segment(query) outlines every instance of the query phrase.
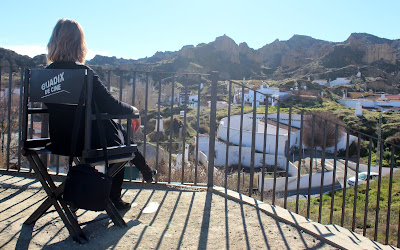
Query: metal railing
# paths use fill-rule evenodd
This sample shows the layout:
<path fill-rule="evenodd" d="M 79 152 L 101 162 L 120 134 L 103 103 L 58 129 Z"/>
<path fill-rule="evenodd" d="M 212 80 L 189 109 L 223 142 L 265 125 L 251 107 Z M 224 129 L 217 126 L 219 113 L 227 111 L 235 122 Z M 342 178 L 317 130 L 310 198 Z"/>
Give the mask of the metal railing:
<path fill-rule="evenodd" d="M 398 203 L 398 186 L 395 171 L 399 166 L 400 146 L 352 129 L 322 113 L 316 113 L 288 105 L 285 100 L 280 100 L 237 81 L 220 81 L 217 71 L 207 74 L 110 70 L 94 67 L 105 85 L 117 99 L 138 107 L 141 112 L 142 130 L 133 136 L 147 161 L 159 171 L 155 182 L 162 182 L 214 186 L 222 186 L 275 205 L 278 205 L 321 223 L 340 225 L 386 244 L 400 245 L 400 209 Z M 0 67 L 1 151 L 0 167 L 6 171 L 31 172 L 28 163 L 22 158 L 19 143 L 21 139 L 21 113 L 23 73 L 24 69 L 19 67 Z M 47 136 L 46 116 L 30 116 L 29 137 Z M 46 159 L 50 172 L 57 175 L 65 174 L 67 169 L 60 156 L 52 156 Z M 350 187 L 348 178 L 358 176 L 360 172 L 366 172 L 366 179 L 361 184 L 357 177 Z M 132 165 L 126 168 L 126 181 L 134 181 Z M 245 92 L 252 93 L 253 98 L 245 103 Z M 240 90 L 234 94 L 233 89 Z"/>

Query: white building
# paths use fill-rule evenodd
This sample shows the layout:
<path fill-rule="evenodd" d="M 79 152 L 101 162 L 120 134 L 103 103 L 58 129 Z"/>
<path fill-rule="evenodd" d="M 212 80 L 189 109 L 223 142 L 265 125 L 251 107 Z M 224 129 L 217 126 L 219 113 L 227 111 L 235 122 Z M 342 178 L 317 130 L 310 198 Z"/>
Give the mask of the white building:
<path fill-rule="evenodd" d="M 228 106 L 228 103 L 224 101 L 217 101 L 216 106 L 217 110 L 219 108 L 223 108 Z M 209 109 L 210 107 L 211 109 L 211 101 L 207 101 Z"/>
<path fill-rule="evenodd" d="M 225 142 L 217 141 L 215 143 L 215 157 L 214 162 L 215 166 L 225 166 L 226 162 L 226 154 L 227 146 Z M 228 166 L 239 164 L 239 146 L 234 146 L 230 145 L 228 148 Z M 251 167 L 251 147 L 242 147 L 240 161 L 243 167 Z M 199 151 L 205 155 L 207 160 L 209 155 L 209 136 L 199 136 Z M 277 155 L 277 167 L 283 171 L 286 167 L 286 157 L 282 155 Z M 263 166 L 263 153 L 255 153 L 254 167 L 259 168 Z M 275 155 L 269 154 L 265 154 L 265 163 L 268 165 L 274 165 L 275 161 Z M 290 162 L 289 167 L 289 172 L 290 176 L 297 176 L 297 169 Z M 205 162 L 204 158 L 202 161 Z"/>
<path fill-rule="evenodd" d="M 288 130 L 284 128 L 279 128 L 277 131 L 277 126 L 267 123 L 266 150 L 266 154 L 275 154 L 277 137 L 278 135 L 277 155 L 285 155 L 288 142 Z M 245 114 L 243 117 L 242 144 L 243 147 L 252 147 L 252 114 Z M 292 128 L 291 130 L 289 148 L 300 146 L 300 129 L 301 116 L 292 114 L 291 124 Z M 257 114 L 256 130 L 255 137 L 255 149 L 258 151 L 263 152 L 264 140 L 264 133 L 265 123 L 263 122 L 264 116 L 263 114 Z M 240 139 L 240 115 L 235 115 L 230 118 L 229 142 L 235 145 L 239 145 Z M 224 141 L 227 141 L 227 126 L 228 118 L 226 117 L 220 121 L 218 132 L 218 138 Z M 337 146 L 337 150 L 344 149 L 346 148 L 346 136 L 344 133 L 339 139 Z M 288 125 L 289 123 L 288 114 L 280 114 L 279 123 Z M 269 114 L 268 117 L 269 120 L 277 121 L 277 114 Z M 357 137 L 350 135 L 350 144 L 357 139 Z M 327 152 L 334 153 L 334 146 L 326 149 Z M 321 150 L 318 146 L 316 150 Z M 307 148 L 304 144 L 302 147 Z"/>
<path fill-rule="evenodd" d="M 320 79 L 313 80 L 312 83 L 316 83 L 320 85 L 330 87 L 340 85 L 351 85 L 352 80 L 351 78 L 347 78 L 341 77 L 343 78 L 338 78 L 334 80 L 329 82 L 328 80 Z M 358 73 L 357 75 L 359 75 Z M 360 75 L 361 77 L 361 74 Z"/>
<path fill-rule="evenodd" d="M 352 79 L 350 78 L 336 78 L 338 79 L 334 80 L 329 83 L 332 88 L 332 86 L 343 85 L 351 85 L 351 83 Z"/>
<path fill-rule="evenodd" d="M 386 111 L 390 111 L 399 112 L 400 106 L 400 100 L 390 100 L 384 101 L 378 100 L 358 99 L 353 99 L 349 100 L 338 100 L 338 102 L 344 105 L 349 107 L 356 108 L 358 102 L 363 108 L 372 109 Z"/>
<path fill-rule="evenodd" d="M 198 95 L 189 95 L 189 96 L 188 100 L 190 104 L 193 104 L 198 102 Z"/>
<path fill-rule="evenodd" d="M 244 102 L 247 103 L 253 103 L 254 101 L 254 95 L 255 97 L 257 102 L 261 103 L 265 103 L 266 99 L 266 95 L 271 96 L 274 98 L 280 99 L 284 99 L 284 97 L 287 97 L 291 94 L 288 92 L 280 92 L 278 88 L 269 88 L 269 84 L 265 86 L 261 84 L 260 89 L 256 90 L 256 94 L 253 90 L 249 90 L 245 91 L 244 96 Z M 236 94 L 235 93 L 234 99 L 237 100 L 241 100 L 242 95 L 241 91 Z M 270 103 L 272 101 L 270 97 L 269 99 Z"/>
<path fill-rule="evenodd" d="M 253 123 L 252 114 L 245 114 L 243 117 L 242 144 L 243 147 L 251 147 L 252 143 L 252 129 Z M 230 123 L 229 140 L 231 144 L 239 145 L 240 139 L 240 115 L 235 115 L 230 117 Z M 257 114 L 255 142 L 255 149 L 262 152 L 263 151 L 264 135 L 264 129 L 265 125 L 264 121 L 260 121 L 265 117 L 261 114 Z M 277 133 L 277 127 L 268 123 L 267 130 L 267 136 L 266 153 L 271 154 L 275 154 L 275 149 Z M 278 155 L 285 155 L 286 144 L 288 140 L 288 130 L 279 127 L 278 132 Z M 221 120 L 219 126 L 218 133 L 218 137 L 222 140 L 227 141 L 227 123 L 228 118 L 226 117 Z M 291 140 L 290 147 L 292 147 L 299 144 L 299 133 L 292 130 L 291 135 Z M 276 114 L 270 114 L 267 118 L 276 118 Z M 295 126 L 293 122 L 291 126 Z"/>
<path fill-rule="evenodd" d="M 312 82 L 312 83 L 316 83 L 323 86 L 327 86 L 328 85 L 328 81 L 323 79 L 317 79 L 313 81 Z"/>

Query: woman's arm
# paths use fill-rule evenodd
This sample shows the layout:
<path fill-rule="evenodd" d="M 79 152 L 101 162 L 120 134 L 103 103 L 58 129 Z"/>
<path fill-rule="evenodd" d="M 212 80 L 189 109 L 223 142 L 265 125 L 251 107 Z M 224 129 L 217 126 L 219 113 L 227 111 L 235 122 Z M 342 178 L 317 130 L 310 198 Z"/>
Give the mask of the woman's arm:
<path fill-rule="evenodd" d="M 101 112 L 118 115 L 125 114 L 139 113 L 138 109 L 126 103 L 120 101 L 114 98 L 101 81 L 96 73 L 94 73 L 93 82 L 93 97 L 95 100 Z"/>

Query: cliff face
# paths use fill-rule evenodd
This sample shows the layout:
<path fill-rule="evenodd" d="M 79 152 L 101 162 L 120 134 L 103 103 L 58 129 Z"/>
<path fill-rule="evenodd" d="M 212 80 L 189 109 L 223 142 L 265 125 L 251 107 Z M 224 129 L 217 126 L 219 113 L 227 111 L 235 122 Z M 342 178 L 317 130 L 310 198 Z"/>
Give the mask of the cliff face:
<path fill-rule="evenodd" d="M 394 52 L 393 48 L 388 44 L 379 44 L 375 45 L 367 46 L 365 55 L 363 59 L 363 61 L 369 64 L 375 61 L 383 60 L 389 63 L 394 64 L 396 63 L 396 55 Z"/>
<path fill-rule="evenodd" d="M 252 62 L 261 63 L 261 60 L 257 52 L 253 49 L 248 46 L 247 43 L 240 43 L 239 45 L 239 49 L 240 61 L 243 62 L 247 62 L 245 61 Z"/>
<path fill-rule="evenodd" d="M 232 63 L 240 63 L 239 51 L 239 47 L 238 46 L 234 41 L 234 40 L 225 35 L 224 36 L 218 37 L 216 39 L 213 43 L 214 48 L 217 52 L 221 52 L 223 55 L 227 56 Z"/>
<path fill-rule="evenodd" d="M 194 52 L 193 50 L 194 46 L 184 46 L 179 52 L 179 56 L 189 59 L 193 59 L 194 57 Z"/>
<path fill-rule="evenodd" d="M 285 43 L 281 42 L 278 39 L 273 42 L 264 46 L 257 51 L 259 55 L 261 60 L 266 66 L 271 67 L 277 67 L 281 65 L 282 60 L 282 56 L 288 52 L 289 50 L 288 46 Z"/>
<path fill-rule="evenodd" d="M 387 39 L 380 38 L 366 34 L 352 34 L 346 42 L 347 45 L 351 47 L 352 50 L 357 51 L 361 51 L 364 55 L 362 59 L 362 63 L 370 64 L 376 61 L 384 61 L 388 63 L 395 64 L 396 62 L 396 53 L 391 45 L 391 41 Z"/>
<path fill-rule="evenodd" d="M 297 68 L 309 63 L 314 60 L 317 60 L 327 52 L 329 47 L 331 47 L 333 43 L 315 39 L 311 37 L 298 35 L 294 35 L 292 38 L 287 41 L 282 41 L 276 40 L 272 43 L 265 46 L 258 50 L 260 56 L 263 63 L 270 67 L 276 67 L 280 66 L 286 68 Z"/>

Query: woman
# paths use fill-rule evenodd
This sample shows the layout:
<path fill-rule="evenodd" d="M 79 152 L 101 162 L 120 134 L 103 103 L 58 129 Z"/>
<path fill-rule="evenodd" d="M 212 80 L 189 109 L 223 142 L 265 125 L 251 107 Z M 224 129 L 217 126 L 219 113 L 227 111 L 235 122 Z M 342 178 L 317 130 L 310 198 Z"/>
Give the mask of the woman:
<path fill-rule="evenodd" d="M 57 23 L 53 31 L 49 42 L 47 46 L 48 52 L 47 59 L 49 64 L 47 69 L 82 69 L 93 70 L 87 66 L 83 65 L 87 50 L 83 31 L 78 22 L 70 19 L 60 19 Z M 50 135 L 52 139 L 52 144 L 49 148 L 56 154 L 69 155 L 71 142 L 72 129 L 70 124 L 64 124 L 66 120 L 73 121 L 74 117 L 75 109 L 65 105 L 47 104 L 50 115 L 49 119 L 50 123 Z M 93 90 L 93 99 L 101 112 L 118 115 L 123 114 L 139 114 L 139 110 L 131 105 L 121 102 L 114 98 L 107 90 L 100 80 L 98 75 L 94 73 Z M 104 122 L 107 145 L 112 146 L 123 145 L 127 138 L 126 133 L 120 124 L 115 123 L 112 119 Z M 122 201 L 121 194 L 124 171 L 120 171 L 113 179 L 110 195 L 110 197 L 117 209 L 129 209 L 130 203 Z M 132 162 L 142 174 L 145 181 L 149 183 L 153 181 L 153 176 L 157 173 L 147 165 L 143 156 L 138 152 Z M 83 139 L 84 137 L 83 126 L 81 124 L 78 139 L 77 148 L 76 152 L 82 152 L 83 148 Z M 132 119 L 132 127 L 135 132 L 140 128 L 140 118 Z M 101 148 L 101 143 L 98 136 L 92 136 L 93 140 L 92 142 L 96 147 Z M 97 135 L 95 125 L 92 134 Z"/>

